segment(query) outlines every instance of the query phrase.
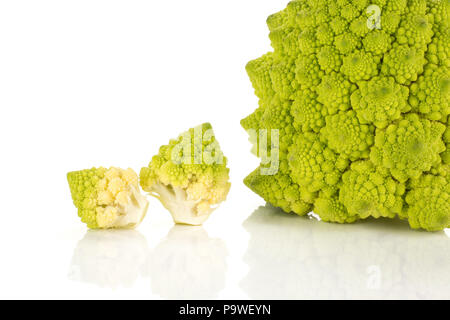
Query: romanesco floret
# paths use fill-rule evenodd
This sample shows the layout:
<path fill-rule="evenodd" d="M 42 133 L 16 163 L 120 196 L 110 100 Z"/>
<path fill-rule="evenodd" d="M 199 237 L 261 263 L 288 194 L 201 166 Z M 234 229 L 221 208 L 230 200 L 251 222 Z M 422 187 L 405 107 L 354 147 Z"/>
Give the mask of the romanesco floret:
<path fill-rule="evenodd" d="M 333 31 L 332 31 L 330 26 L 326 24 L 322 24 L 317 28 L 316 33 L 316 38 L 319 44 L 324 46 L 328 45 L 332 45 L 332 44 L 334 40 L 334 36 Z"/>
<path fill-rule="evenodd" d="M 339 111 L 344 111 L 348 110 L 351 106 L 351 102 L 350 97 L 351 93 L 355 91 L 357 87 L 349 81 L 342 75 L 338 73 L 333 72 L 324 76 L 319 86 L 318 85 L 315 89 L 318 95 L 317 100 L 320 102 L 319 107 L 322 103 L 326 108 L 329 115 L 335 114 Z M 328 115 L 322 113 L 324 116 Z"/>
<path fill-rule="evenodd" d="M 370 153 L 370 148 L 374 143 L 374 134 L 375 130 L 373 126 L 360 123 L 354 110 L 348 110 L 350 111 L 343 112 L 327 117 L 326 122 L 326 126 L 321 130 L 321 134 L 332 150 L 341 155 L 341 157 L 354 161 L 359 159 L 368 158 Z"/>
<path fill-rule="evenodd" d="M 273 54 L 269 53 L 261 58 L 248 63 L 246 68 L 247 72 L 253 83 L 255 88 L 255 92 L 258 97 L 262 99 L 266 97 L 270 97 L 275 93 L 272 89 L 272 84 L 270 76 L 270 70 L 273 63 Z"/>
<path fill-rule="evenodd" d="M 317 41 L 315 35 L 315 29 L 313 28 L 308 28 L 301 32 L 297 40 L 298 46 L 301 52 L 305 53 L 306 54 L 313 54 L 317 52 L 318 46 L 316 45 Z"/>
<path fill-rule="evenodd" d="M 160 200 L 164 207 L 169 210 L 175 223 L 194 225 L 202 225 L 221 202 L 225 200 L 230 188 L 229 177 L 229 170 L 226 166 L 227 161 L 222 152 L 210 124 L 205 123 L 182 134 L 176 139 L 161 147 L 158 154 L 154 156 L 148 166 L 141 169 L 140 176 L 140 182 L 142 189 Z"/>
<path fill-rule="evenodd" d="M 340 53 L 345 55 L 350 53 L 361 46 L 360 40 L 359 37 L 351 33 L 345 33 L 336 37 L 335 40 L 334 44 L 336 48 Z"/>
<path fill-rule="evenodd" d="M 347 209 L 350 214 L 364 219 L 371 216 L 376 218 L 383 217 L 394 218 L 396 215 L 401 213 L 403 202 L 402 196 L 405 191 L 405 186 L 395 181 L 389 174 L 387 170 L 375 167 L 370 161 L 353 162 L 350 170 L 344 173 L 342 181 L 342 186 L 340 190 L 339 197 L 340 201 Z"/>
<path fill-rule="evenodd" d="M 383 74 L 394 77 L 397 83 L 409 85 L 411 82 L 416 81 L 418 77 L 423 71 L 426 60 L 424 57 L 424 51 L 404 45 L 401 45 L 394 48 L 385 54 L 381 68 Z"/>
<path fill-rule="evenodd" d="M 270 74 L 272 85 L 281 98 L 288 100 L 292 100 L 295 92 L 298 87 L 298 83 L 295 78 L 295 69 L 296 65 L 294 60 L 290 60 L 285 63 L 284 62 L 277 63 L 272 66 Z"/>
<path fill-rule="evenodd" d="M 450 41 L 448 40 L 450 37 L 450 28 L 444 28 L 435 30 L 435 34 L 432 40 L 428 47 L 428 51 L 426 52 L 426 56 L 428 61 L 435 65 L 443 65 L 450 68 Z M 450 16 L 447 18 L 450 19 Z"/>
<path fill-rule="evenodd" d="M 320 103 L 318 101 L 317 92 L 310 90 L 305 90 L 302 95 L 295 100 L 292 105 L 291 109 L 291 113 L 294 119 L 294 126 L 297 129 L 301 129 L 305 131 L 310 131 L 319 132 L 322 127 L 324 126 L 326 113 L 326 108 Z"/>
<path fill-rule="evenodd" d="M 320 141 L 317 135 L 310 133 L 306 133 L 296 137 L 289 150 L 288 161 L 292 179 L 302 187 L 311 192 L 317 192 L 324 188 L 332 187 L 338 183 L 340 179 L 341 173 L 337 166 L 338 157 L 333 151 Z"/>
<path fill-rule="evenodd" d="M 270 203 L 277 203 L 277 206 L 287 212 L 293 212 L 301 216 L 305 215 L 311 211 L 312 207 L 311 201 L 314 197 L 310 193 L 304 192 L 300 193 L 300 186 L 295 183 L 288 175 L 284 175 L 281 173 L 275 174 L 277 175 L 264 176 L 260 174 L 260 168 L 259 168 L 245 178 L 244 182 L 246 186 L 253 190 Z"/>
<path fill-rule="evenodd" d="M 443 139 L 446 144 L 446 151 L 441 154 L 442 160 L 445 164 L 450 165 L 450 125 L 449 127 L 450 121 L 450 116 L 449 119 L 447 123 L 447 128 L 443 136 Z"/>
<path fill-rule="evenodd" d="M 339 72 L 340 68 L 342 64 L 342 60 L 339 54 L 335 48 L 331 46 L 323 46 L 319 51 L 317 55 L 318 61 L 319 64 L 321 69 L 327 73 L 333 72 Z"/>
<path fill-rule="evenodd" d="M 421 49 L 426 47 L 431 41 L 433 34 L 432 27 L 426 15 L 417 15 L 409 14 L 404 17 L 401 21 L 400 26 L 397 31 L 396 36 L 398 44 L 404 44 Z"/>
<path fill-rule="evenodd" d="M 343 64 L 341 68 L 341 72 L 352 82 L 355 83 L 362 80 L 368 80 L 377 75 L 379 70 L 377 69 L 379 58 L 375 57 L 370 53 L 362 51 L 356 50 L 343 58 Z"/>
<path fill-rule="evenodd" d="M 418 81 L 411 86 L 411 93 L 410 102 L 414 110 L 422 114 L 427 118 L 431 120 L 445 120 L 450 113 L 450 68 L 443 68 L 433 65 L 427 65 L 422 76 L 419 77 Z"/>
<path fill-rule="evenodd" d="M 448 197 L 441 186 L 443 177 L 448 182 L 450 158 L 449 144 L 450 88 L 450 2 L 446 0 L 292 0 L 284 10 L 270 16 L 267 22 L 273 51 L 247 64 L 247 71 L 259 100 L 259 108 L 240 122 L 247 131 L 268 133 L 267 153 L 260 150 L 260 139 L 251 136 L 252 152 L 262 159 L 260 167 L 245 179 L 245 184 L 271 204 L 286 211 L 304 215 L 312 208 L 324 221 L 347 223 L 370 217 L 400 217 L 408 220 L 413 228 L 432 230 L 445 228 L 450 212 L 445 219 L 442 202 Z M 271 172 L 266 171 L 268 154 L 279 163 Z M 430 204 L 419 201 L 421 194 L 428 194 L 435 189 Z M 278 141 L 270 141 L 270 132 L 276 130 Z M 380 9 L 380 18 L 376 17 L 376 6 Z M 425 208 L 431 212 L 420 213 Z"/>
<path fill-rule="evenodd" d="M 400 118 L 402 113 L 410 111 L 411 107 L 406 103 L 409 95 L 409 91 L 408 87 L 397 84 L 393 77 L 375 77 L 368 82 L 360 82 L 359 89 L 352 94 L 351 99 L 353 108 L 357 113 L 357 115 L 361 123 L 371 123 L 380 128 L 384 128 L 391 122 Z"/>
<path fill-rule="evenodd" d="M 321 78 L 324 74 L 320 67 L 320 63 L 319 65 L 318 59 L 314 54 L 309 56 L 301 56 L 296 62 L 296 81 L 304 88 L 308 88 L 308 87 L 312 88 L 320 84 Z"/>
<path fill-rule="evenodd" d="M 383 23 L 382 27 L 385 32 L 391 35 L 395 33 L 397 29 L 401 19 L 399 11 L 390 11 L 386 10 L 383 14 L 383 19 L 382 23 Z M 364 23 L 368 20 L 364 17 L 363 16 Z"/>
<path fill-rule="evenodd" d="M 407 114 L 405 118 L 388 126 L 386 129 L 378 129 L 376 134 L 375 145 L 371 152 L 371 159 L 374 164 L 389 169 L 393 177 L 401 182 L 405 182 L 411 178 L 419 178 L 423 172 L 430 171 L 432 167 L 437 165 L 441 162 L 440 153 L 445 152 L 445 146 L 442 140 L 442 136 L 446 128 L 442 123 L 436 122 L 432 122 L 426 119 L 422 119 L 416 114 Z"/>
<path fill-rule="evenodd" d="M 437 231 L 450 227 L 450 218 L 449 214 L 450 210 L 450 177 L 435 176 L 427 173 L 415 181 L 411 181 L 411 188 L 406 197 L 406 203 L 408 206 L 403 214 L 409 221 L 412 228 L 417 229 L 421 228 L 430 231 Z"/>
<path fill-rule="evenodd" d="M 362 38 L 367 34 L 371 31 L 370 30 L 367 26 L 367 17 L 363 15 L 361 15 L 361 16 L 352 21 L 349 27 L 349 31 L 350 31 L 355 35 L 361 38 Z"/>
<path fill-rule="evenodd" d="M 369 52 L 370 52 L 375 55 L 382 55 L 388 51 L 390 49 L 391 43 L 390 35 L 387 33 L 383 31 L 376 31 L 369 33 L 363 40 L 364 49 Z"/>
<path fill-rule="evenodd" d="M 349 213 L 346 208 L 342 203 L 337 196 L 327 197 L 328 196 L 322 197 L 319 196 L 314 203 L 314 212 L 320 216 L 321 220 L 325 222 L 344 223 L 353 223 L 358 219 L 358 215 Z"/>
<path fill-rule="evenodd" d="M 130 168 L 126 170 L 113 167 L 106 169 L 101 167 L 67 173 L 67 176 L 74 204 L 78 209 L 78 214 L 83 222 L 90 228 L 95 229 L 128 228 L 133 228 L 140 224 L 145 216 L 148 206 L 148 202 L 144 196 L 140 193 L 137 174 Z"/>

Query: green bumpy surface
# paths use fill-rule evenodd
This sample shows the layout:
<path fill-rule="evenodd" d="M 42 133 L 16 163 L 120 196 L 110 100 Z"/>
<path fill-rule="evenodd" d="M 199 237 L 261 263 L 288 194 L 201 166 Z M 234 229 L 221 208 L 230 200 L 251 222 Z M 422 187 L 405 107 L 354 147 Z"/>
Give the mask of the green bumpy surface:
<path fill-rule="evenodd" d="M 160 147 L 158 154 L 153 157 L 148 167 L 142 167 L 140 174 L 140 183 L 143 189 L 145 190 L 156 181 L 161 181 L 163 184 L 186 188 L 194 179 L 204 179 L 218 184 L 227 183 L 229 176 L 229 170 L 227 167 L 227 159 L 223 154 L 212 130 L 212 126 L 208 123 L 204 123 L 196 128 L 192 128 L 186 132 L 188 141 L 191 151 L 185 154 L 183 149 L 181 148 L 174 151 L 176 147 L 186 145 L 186 141 L 183 141 L 183 134 L 176 139 L 170 140 L 169 144 Z M 211 154 L 211 159 L 206 159 L 208 149 L 215 152 Z M 212 133 L 210 137 L 204 137 L 208 131 Z M 198 133 L 198 137 L 194 136 Z M 195 144 L 199 141 L 197 146 Z M 198 131 L 193 130 L 198 129 Z"/>
<path fill-rule="evenodd" d="M 96 216 L 97 216 L 96 209 L 98 207 L 97 200 L 98 193 L 97 189 L 97 185 L 100 180 L 104 178 L 107 169 L 103 168 L 92 168 L 92 169 L 70 172 L 68 173 L 67 177 L 73 200 L 74 204 L 78 209 L 78 214 L 82 222 L 86 223 L 89 228 L 94 229 L 98 228 Z"/>
<path fill-rule="evenodd" d="M 208 123 L 204 123 L 181 134 L 178 138 L 170 140 L 169 144 L 161 146 L 158 154 L 154 156 L 148 166 L 141 169 L 139 178 L 142 189 L 147 192 L 152 192 L 152 187 L 156 184 L 160 183 L 171 188 L 180 188 L 186 191 L 190 200 L 198 201 L 200 205 L 214 205 L 224 201 L 230 188 L 229 177 L 229 170 L 227 167 L 227 159 L 221 150 L 218 142 L 215 137 L 212 126 Z"/>
<path fill-rule="evenodd" d="M 244 182 L 249 188 L 273 205 L 285 211 L 305 215 L 312 209 L 326 222 L 349 223 L 370 217 L 402 218 L 408 220 L 412 228 L 434 231 L 450 227 L 449 195 L 450 135 L 450 0 L 294 0 L 285 9 L 267 18 L 273 51 L 248 63 L 246 69 L 259 100 L 259 108 L 240 123 L 247 130 L 268 130 L 268 152 L 261 152 L 259 139 L 252 136 L 253 152 L 262 159 L 260 167 L 247 177 Z M 381 9 L 380 29 L 367 27 L 374 13 L 366 11 L 371 4 Z M 280 161 L 276 172 L 264 170 L 269 166 L 266 155 L 274 161 Z M 270 130 L 278 130 L 279 144 L 271 140 Z"/>

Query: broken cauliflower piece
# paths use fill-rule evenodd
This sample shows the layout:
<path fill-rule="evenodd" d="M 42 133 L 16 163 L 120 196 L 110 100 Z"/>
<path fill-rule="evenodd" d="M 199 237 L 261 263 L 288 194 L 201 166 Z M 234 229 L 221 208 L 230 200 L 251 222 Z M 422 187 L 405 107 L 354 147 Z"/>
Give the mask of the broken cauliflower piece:
<path fill-rule="evenodd" d="M 137 174 L 130 168 L 126 170 L 113 167 L 107 169 L 100 167 L 85 170 L 70 172 L 67 176 L 74 204 L 78 209 L 78 213 L 81 219 L 90 229 L 134 228 L 141 223 L 146 213 L 148 208 L 148 202 L 145 197 L 140 193 Z"/>
<path fill-rule="evenodd" d="M 153 157 L 148 167 L 142 168 L 140 174 L 140 182 L 142 189 L 158 199 L 171 214 L 175 223 L 193 225 L 202 225 L 221 202 L 225 200 L 230 189 L 229 176 L 229 170 L 226 166 L 227 161 L 222 152 L 210 124 L 206 123 L 181 134 L 176 140 L 171 140 L 169 144 L 161 147 L 158 154 Z"/>

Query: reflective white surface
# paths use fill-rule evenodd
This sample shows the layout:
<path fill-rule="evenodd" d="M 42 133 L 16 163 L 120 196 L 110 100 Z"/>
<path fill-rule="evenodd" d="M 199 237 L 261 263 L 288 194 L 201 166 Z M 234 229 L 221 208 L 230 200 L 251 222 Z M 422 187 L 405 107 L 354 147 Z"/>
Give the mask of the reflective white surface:
<path fill-rule="evenodd" d="M 225 282 L 227 267 L 226 256 L 227 258 L 227 250 L 223 240 L 210 238 L 206 231 L 201 227 L 179 226 L 174 226 L 166 237 L 148 255 L 147 262 L 143 269 L 144 275 L 150 277 L 152 291 L 161 297 L 167 299 L 213 299 L 218 297 L 218 293 L 225 288 Z"/>
<path fill-rule="evenodd" d="M 286 214 L 270 206 L 265 206 L 258 209 L 243 223 L 250 236 L 249 245 L 244 260 L 250 267 L 249 274 L 242 280 L 242 287 L 250 298 L 261 299 L 279 298 L 284 299 L 307 299 L 311 298 L 328 299 L 342 298 L 347 299 L 415 299 L 450 298 L 450 240 L 445 233 L 429 233 L 412 231 L 404 221 L 372 220 L 349 225 L 329 224 L 306 218 Z"/>
<path fill-rule="evenodd" d="M 145 237 L 136 230 L 130 230 L 100 231 L 88 230 L 83 238 L 78 243 L 74 251 L 68 278 L 72 280 L 95 284 L 101 287 L 111 288 L 115 289 L 121 286 L 131 288 L 138 278 L 149 254 L 149 248 Z"/>
<path fill-rule="evenodd" d="M 258 208 L 242 223 L 250 238 L 241 259 L 248 267 L 247 272 L 235 283 L 226 282 L 229 271 L 228 251 L 225 241 L 244 236 L 232 232 L 223 239 L 210 237 L 204 228 L 176 225 L 151 248 L 142 234 L 137 230 L 117 231 L 88 231 L 75 247 L 71 263 L 68 279 L 115 290 L 133 290 L 138 282 L 149 283 L 148 290 L 159 299 L 214 299 L 224 297 L 220 294 L 236 285 L 244 292 L 242 298 L 261 299 L 450 299 L 450 238 L 444 233 L 431 233 L 412 231 L 405 222 L 398 220 L 370 220 L 350 225 L 327 224 L 310 217 L 297 217 L 267 205 Z M 231 264 L 239 262 L 232 259 Z"/>
<path fill-rule="evenodd" d="M 14 235 L 15 242 L 2 242 L 0 273 L 0 298 L 145 299 L 381 299 L 450 299 L 450 236 L 444 232 L 432 233 L 413 231 L 404 222 L 396 220 L 370 220 L 350 225 L 327 224 L 312 218 L 287 214 L 268 205 L 259 207 L 246 218 L 245 212 L 239 210 L 235 215 L 224 206 L 202 227 L 174 226 L 169 215 L 155 202 L 155 211 L 138 230 L 124 230 L 98 231 L 88 230 L 81 224 L 74 228 L 54 229 L 44 232 L 30 225 L 21 229 L 21 239 Z M 243 192 L 245 188 L 235 187 Z M 249 197 L 249 202 L 257 200 Z"/>
<path fill-rule="evenodd" d="M 131 288 L 140 277 L 149 277 L 151 285 L 149 289 L 162 298 L 169 299 L 214 299 L 225 286 L 225 279 L 227 266 L 226 262 L 227 252 L 225 244 L 222 240 L 209 237 L 206 231 L 201 227 L 194 227 L 175 225 L 154 249 L 149 249 L 146 239 L 142 234 L 135 230 L 87 231 L 83 239 L 79 241 L 74 251 L 69 274 L 69 279 L 108 288 L 116 289 L 120 287 Z"/>

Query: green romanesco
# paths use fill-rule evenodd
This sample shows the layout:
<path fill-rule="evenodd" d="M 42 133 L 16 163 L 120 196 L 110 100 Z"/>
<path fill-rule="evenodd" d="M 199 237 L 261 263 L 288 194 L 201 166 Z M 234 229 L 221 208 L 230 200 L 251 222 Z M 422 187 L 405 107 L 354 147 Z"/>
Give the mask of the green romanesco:
<path fill-rule="evenodd" d="M 137 174 L 131 169 L 126 170 L 113 167 L 106 169 L 101 167 L 67 173 L 67 177 L 74 204 L 78 209 L 78 214 L 83 222 L 90 228 L 95 229 L 126 228 L 133 228 L 140 224 L 146 213 L 148 206 L 148 202 L 144 196 L 140 193 Z"/>
<path fill-rule="evenodd" d="M 293 123 L 294 127 L 298 130 L 319 132 L 325 123 L 325 117 L 327 113 L 325 106 L 318 102 L 318 97 L 316 92 L 307 89 L 303 91 L 303 94 L 294 100 L 290 109 L 290 113 L 293 117 Z"/>
<path fill-rule="evenodd" d="M 425 117 L 431 120 L 445 121 L 445 120 L 450 113 L 450 68 L 441 68 L 435 65 L 427 65 L 423 74 L 419 77 L 418 81 L 411 86 L 411 91 L 410 102 L 414 110 Z"/>
<path fill-rule="evenodd" d="M 449 227 L 449 212 L 442 203 L 447 201 L 447 190 L 443 186 L 443 181 L 448 181 L 450 157 L 449 119 L 450 115 L 450 2 L 446 0 L 294 0 L 283 10 L 270 16 L 267 21 L 273 51 L 247 64 L 247 71 L 259 101 L 259 108 L 240 122 L 243 128 L 249 132 L 254 154 L 261 158 L 261 166 L 245 179 L 245 184 L 271 204 L 286 211 L 304 215 L 312 208 L 324 221 L 347 223 L 370 217 L 400 217 L 408 220 L 413 228 L 436 230 Z M 261 139 L 265 134 L 266 150 L 261 150 Z M 377 6 L 380 13 L 379 20 L 375 15 Z M 424 194 L 428 195 L 429 202 L 422 199 Z M 267 170 L 269 157 L 272 170 Z"/>
<path fill-rule="evenodd" d="M 344 56 L 341 71 L 351 82 L 356 83 L 362 80 L 368 80 L 377 75 L 378 71 L 379 58 L 374 56 L 370 53 L 364 52 L 365 51 L 356 50 L 348 55 Z"/>
<path fill-rule="evenodd" d="M 412 228 L 417 229 L 421 228 L 430 231 L 437 231 L 450 226 L 450 177 L 438 176 L 427 174 L 414 181 L 411 182 L 410 190 L 406 196 L 406 200 L 407 208 L 405 208 L 404 217 L 408 219 Z"/>
<path fill-rule="evenodd" d="M 373 126 L 364 124 L 361 124 L 354 110 L 348 110 L 350 111 L 343 112 L 327 117 L 326 121 L 326 125 L 321 131 L 322 136 L 325 140 L 330 148 L 344 158 L 353 161 L 364 158 L 368 158 L 370 153 L 370 148 L 374 143 L 374 134 L 375 130 Z"/>
<path fill-rule="evenodd" d="M 394 78 L 390 77 L 375 77 L 369 81 L 360 83 L 359 90 L 355 91 L 351 96 L 352 106 L 356 113 L 361 123 L 371 123 L 380 128 L 384 128 L 391 122 L 400 118 L 402 113 L 405 113 L 411 110 L 411 107 L 406 103 L 409 95 L 409 91 L 408 87 L 403 86 L 395 82 Z"/>
<path fill-rule="evenodd" d="M 422 173 L 431 170 L 432 166 L 438 165 L 441 161 L 440 154 L 446 149 L 442 139 L 442 136 L 446 128 L 445 125 L 439 122 L 433 122 L 426 119 L 422 119 L 416 114 L 412 113 L 406 115 L 404 119 L 398 121 L 390 125 L 385 129 L 378 129 L 376 134 L 375 145 L 372 149 L 371 155 L 371 159 L 374 164 L 389 169 L 393 177 L 401 182 L 405 182 L 411 178 L 419 178 Z"/>
<path fill-rule="evenodd" d="M 417 80 L 419 74 L 421 74 L 427 61 L 424 57 L 424 51 L 416 48 L 410 47 L 406 45 L 398 45 L 384 55 L 383 62 L 381 66 L 381 73 L 385 75 L 394 77 L 395 81 L 400 84 L 404 84 L 408 85 Z"/>
<path fill-rule="evenodd" d="M 445 164 L 450 165 L 450 125 L 449 127 L 450 121 L 450 117 L 447 119 L 449 119 L 447 123 L 447 128 L 445 132 L 443 137 L 444 141 L 446 144 L 446 151 L 441 154 L 442 160 Z"/>
<path fill-rule="evenodd" d="M 345 167 L 346 163 L 339 167 L 338 157 L 332 150 L 319 140 L 318 136 L 312 133 L 307 133 L 296 136 L 289 150 L 288 159 L 292 180 L 297 183 L 303 188 L 309 192 L 313 193 L 325 189 L 333 188 L 339 182 L 341 175 L 341 170 Z"/>
<path fill-rule="evenodd" d="M 206 123 L 189 130 L 160 148 L 158 154 L 154 156 L 148 166 L 141 169 L 140 176 L 140 182 L 142 189 L 160 200 L 163 205 L 169 210 L 175 223 L 194 225 L 200 225 L 207 220 L 210 215 L 221 202 L 225 200 L 230 188 L 229 177 L 229 170 L 226 166 L 227 161 L 222 152 L 210 124 Z"/>
<path fill-rule="evenodd" d="M 363 44 L 366 51 L 371 52 L 372 54 L 381 56 L 388 52 L 391 47 L 391 41 L 390 36 L 387 32 L 383 31 L 376 31 L 369 33 L 363 40 Z"/>
<path fill-rule="evenodd" d="M 393 218 L 402 211 L 403 203 L 402 197 L 405 191 L 405 186 L 394 180 L 384 168 L 375 166 L 369 161 L 361 161 L 352 163 L 350 170 L 344 173 L 342 181 L 342 186 L 339 193 L 339 198 L 341 202 L 347 209 L 350 214 L 364 219 L 371 216 L 376 218 L 383 217 Z"/>
<path fill-rule="evenodd" d="M 300 191 L 300 186 L 293 182 L 290 177 L 281 173 L 274 175 L 264 176 L 260 174 L 260 168 L 259 168 L 245 178 L 244 182 L 246 186 L 258 193 L 263 199 L 270 203 L 277 203 L 280 208 L 287 212 L 293 212 L 301 216 L 305 215 L 310 212 L 312 208 L 312 204 L 307 202 L 309 201 L 314 197 L 307 197 L 311 193 L 302 194 Z"/>
<path fill-rule="evenodd" d="M 351 104 L 350 95 L 358 88 L 347 79 L 342 75 L 338 73 L 333 72 L 326 75 L 322 78 L 320 85 L 315 88 L 318 96 L 317 99 L 319 108 L 324 107 L 327 113 L 322 113 L 323 116 L 335 114 L 340 111 L 345 111 L 351 108 Z M 319 127 L 322 127 L 326 124 L 324 123 Z"/>
<path fill-rule="evenodd" d="M 321 220 L 325 222 L 344 223 L 352 223 L 358 220 L 358 215 L 349 213 L 347 209 L 337 196 L 330 197 L 328 196 L 323 197 L 319 196 L 314 203 L 314 212 L 320 216 Z"/>

